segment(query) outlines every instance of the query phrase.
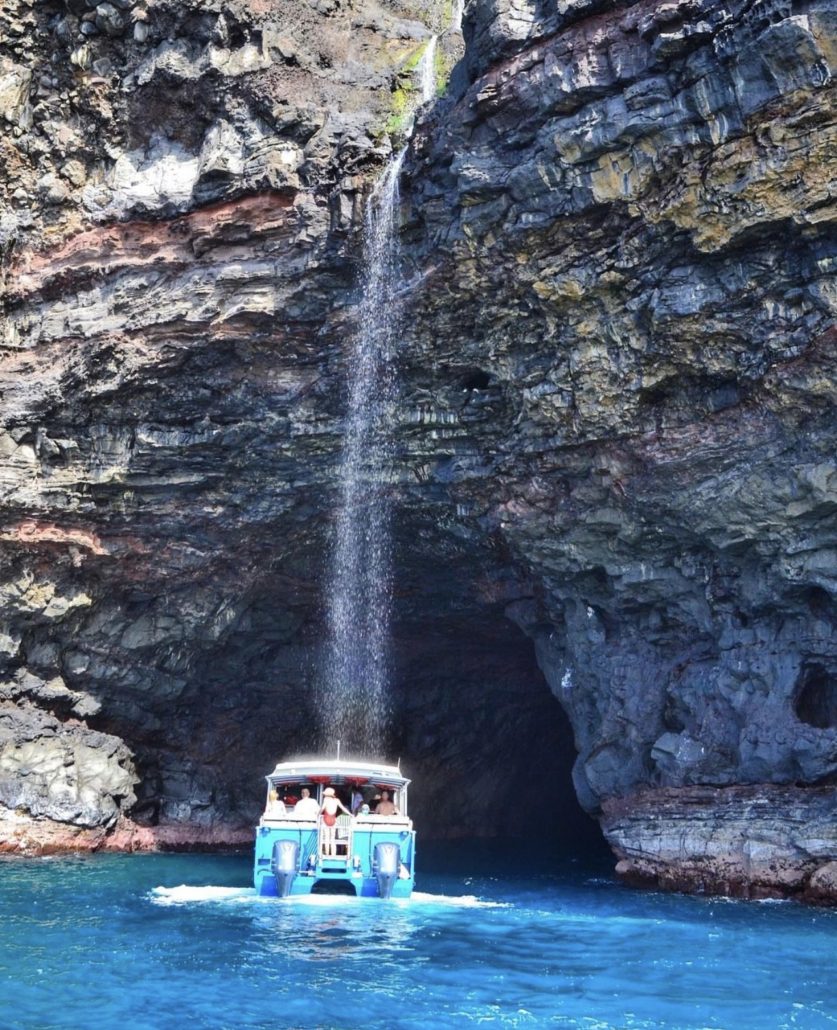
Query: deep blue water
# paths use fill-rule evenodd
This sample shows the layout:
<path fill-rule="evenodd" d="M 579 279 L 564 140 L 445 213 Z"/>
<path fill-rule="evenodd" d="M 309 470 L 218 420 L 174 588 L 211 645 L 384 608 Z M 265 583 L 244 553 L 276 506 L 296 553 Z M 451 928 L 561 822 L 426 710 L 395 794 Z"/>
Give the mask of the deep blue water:
<path fill-rule="evenodd" d="M 636 892 L 616 885 L 603 869 L 566 861 L 522 869 L 517 852 L 488 850 L 480 845 L 472 862 L 463 848 L 438 854 L 426 848 L 417 897 L 408 902 L 320 898 L 256 899 L 249 890 L 250 856 L 162 855 L 0 860 L 0 1027 L 6 1028 L 200 1028 L 541 1026 L 599 1028 L 837 1028 L 837 913 L 778 903 L 753 904 Z"/>

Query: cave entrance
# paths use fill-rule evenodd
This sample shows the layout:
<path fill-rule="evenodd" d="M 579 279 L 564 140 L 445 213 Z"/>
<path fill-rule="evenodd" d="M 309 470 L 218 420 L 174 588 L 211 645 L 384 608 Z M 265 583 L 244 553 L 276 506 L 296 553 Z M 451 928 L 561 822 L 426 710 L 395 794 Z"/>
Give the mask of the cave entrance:
<path fill-rule="evenodd" d="M 565 855 L 599 851 L 605 847 L 597 823 L 579 807 L 570 775 L 576 755 L 570 723 L 535 662 L 533 643 L 501 612 L 483 610 L 415 624 L 400 623 L 396 631 L 397 678 L 394 701 L 394 755 L 399 756 L 418 787 L 411 796 L 411 813 L 424 839 L 489 838 L 529 838 L 532 857 L 546 853 Z"/>
<path fill-rule="evenodd" d="M 815 663 L 803 665 L 800 673 L 794 695 L 794 709 L 799 720 L 809 725 L 822 729 L 837 728 L 837 679 L 822 665 Z"/>
<path fill-rule="evenodd" d="M 384 759 L 400 760 L 416 786 L 411 793 L 411 813 L 423 840 L 526 838 L 539 855 L 579 855 L 605 848 L 599 827 L 578 805 L 571 774 L 576 755 L 571 724 L 536 663 L 533 643 L 505 613 L 511 599 L 521 596 L 515 578 L 475 545 L 444 551 L 450 539 L 433 528 L 425 538 L 415 525 L 396 542 L 399 567 L 394 578 L 395 618 L 392 630 L 392 718 Z M 264 804 L 264 777 L 277 760 L 318 750 L 319 731 L 315 682 L 325 635 L 316 579 L 299 574 L 286 558 L 281 567 L 265 569 L 226 632 L 212 648 L 204 650 L 194 672 L 194 688 L 181 699 L 182 711 L 164 751 L 149 751 L 143 800 L 163 821 L 212 817 L 251 826 Z M 305 554 L 297 560 L 305 572 L 315 561 Z"/>

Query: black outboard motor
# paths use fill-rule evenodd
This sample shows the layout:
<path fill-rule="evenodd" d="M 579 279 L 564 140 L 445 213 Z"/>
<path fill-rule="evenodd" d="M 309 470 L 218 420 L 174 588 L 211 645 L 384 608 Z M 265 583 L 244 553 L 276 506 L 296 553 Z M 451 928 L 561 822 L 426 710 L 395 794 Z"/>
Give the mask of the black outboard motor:
<path fill-rule="evenodd" d="M 298 842 L 291 840 L 280 840 L 274 844 L 272 856 L 271 869 L 275 878 L 278 897 L 284 898 L 288 896 L 298 869 L 298 857 L 299 847 Z"/>
<path fill-rule="evenodd" d="M 391 897 L 394 884 L 398 878 L 400 863 L 400 848 L 398 843 L 392 842 L 382 842 L 375 845 L 374 850 L 374 866 L 380 897 L 387 899 Z"/>

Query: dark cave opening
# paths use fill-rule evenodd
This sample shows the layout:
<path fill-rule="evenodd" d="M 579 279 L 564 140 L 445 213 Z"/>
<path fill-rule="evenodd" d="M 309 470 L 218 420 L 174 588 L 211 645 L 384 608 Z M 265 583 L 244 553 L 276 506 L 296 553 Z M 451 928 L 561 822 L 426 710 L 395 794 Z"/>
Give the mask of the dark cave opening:
<path fill-rule="evenodd" d="M 830 729 L 837 728 L 837 680 L 823 665 L 812 663 L 803 666 L 798 679 L 794 695 L 794 709 L 797 716 L 801 721 L 817 728 Z"/>
<path fill-rule="evenodd" d="M 73 654 L 107 656 L 107 661 L 85 657 L 81 674 L 65 670 L 69 687 L 84 685 L 103 705 L 89 726 L 123 739 L 134 756 L 140 779 L 129 815 L 145 826 L 181 826 L 184 842 L 192 828 L 231 827 L 245 840 L 264 807 L 265 777 L 279 760 L 316 753 L 319 730 L 316 683 L 323 644 L 323 585 L 311 572 L 322 560 L 322 543 L 312 534 L 310 547 L 264 563 L 238 594 L 204 591 L 210 601 L 198 607 L 195 589 L 157 594 L 149 588 L 141 605 L 134 594 L 112 595 L 107 615 L 74 635 Z M 579 807 L 571 776 L 576 754 L 570 722 L 536 663 L 534 644 L 505 613 L 523 589 L 508 566 L 469 538 L 416 524 L 397 527 L 390 734 L 380 758 L 400 763 L 413 782 L 409 810 L 424 840 L 504 839 L 534 836 L 539 847 L 582 854 L 604 848 L 598 824 Z M 117 629 L 117 641 L 108 646 L 101 627 Z M 229 585 L 225 566 L 214 581 L 219 588 Z"/>
<path fill-rule="evenodd" d="M 570 774 L 576 756 L 569 719 L 550 691 L 535 660 L 533 643 L 503 613 L 503 606 L 440 602 L 434 613 L 402 594 L 393 634 L 393 676 L 391 733 L 383 759 L 398 761 L 412 781 L 409 810 L 424 840 L 500 839 L 535 835 L 539 845 L 558 851 L 591 852 L 604 847 L 597 823 L 578 806 Z M 145 822 L 229 820 L 247 827 L 257 820 L 264 802 L 264 777 L 277 761 L 316 751 L 317 723 L 315 680 L 323 630 L 318 611 L 307 604 L 291 614 L 287 607 L 289 579 L 267 573 L 234 629 L 200 658 L 189 697 L 182 698 L 165 747 L 156 749 L 149 739 L 141 745 L 143 784 L 136 813 Z"/>
<path fill-rule="evenodd" d="M 428 839 L 532 837 L 551 848 L 573 843 L 582 852 L 602 844 L 597 823 L 580 808 L 572 783 L 572 766 L 576 756 L 569 719 L 550 691 L 535 660 L 533 644 L 501 613 L 483 613 L 481 620 L 455 620 L 423 625 L 408 636 L 402 627 L 397 637 L 398 669 L 393 749 L 416 782 L 410 811 Z"/>
<path fill-rule="evenodd" d="M 491 384 L 492 378 L 489 372 L 477 368 L 467 373 L 462 379 L 460 389 L 464 391 L 486 390 Z"/>

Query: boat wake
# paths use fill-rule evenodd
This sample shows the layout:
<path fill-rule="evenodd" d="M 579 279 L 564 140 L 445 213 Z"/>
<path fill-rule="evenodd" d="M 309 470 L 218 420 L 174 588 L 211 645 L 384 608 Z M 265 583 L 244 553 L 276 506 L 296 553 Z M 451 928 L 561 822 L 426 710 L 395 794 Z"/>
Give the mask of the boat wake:
<path fill-rule="evenodd" d="M 174 887 L 157 886 L 149 892 L 148 897 L 152 903 L 165 906 L 186 904 L 200 902 L 250 902 L 259 900 L 254 888 L 179 885 Z"/>
<path fill-rule="evenodd" d="M 173 906 L 200 903 L 217 902 L 238 904 L 245 903 L 272 904 L 334 907 L 361 903 L 366 904 L 374 903 L 377 899 L 347 897 L 332 895 L 301 895 L 280 899 L 273 897 L 260 897 L 254 888 L 180 885 L 173 887 L 158 886 L 152 889 L 147 896 L 151 903 L 162 906 Z M 429 905 L 462 908 L 510 908 L 509 903 L 484 900 L 472 895 L 453 896 L 414 892 L 410 899 L 391 899 L 389 903 L 402 907 L 424 906 Z"/>
<path fill-rule="evenodd" d="M 508 908 L 512 907 L 511 903 L 485 900 L 472 895 L 457 896 L 437 895 L 414 891 L 410 899 L 405 899 L 406 904 L 412 903 L 442 905 L 450 907 L 473 908 Z"/>

